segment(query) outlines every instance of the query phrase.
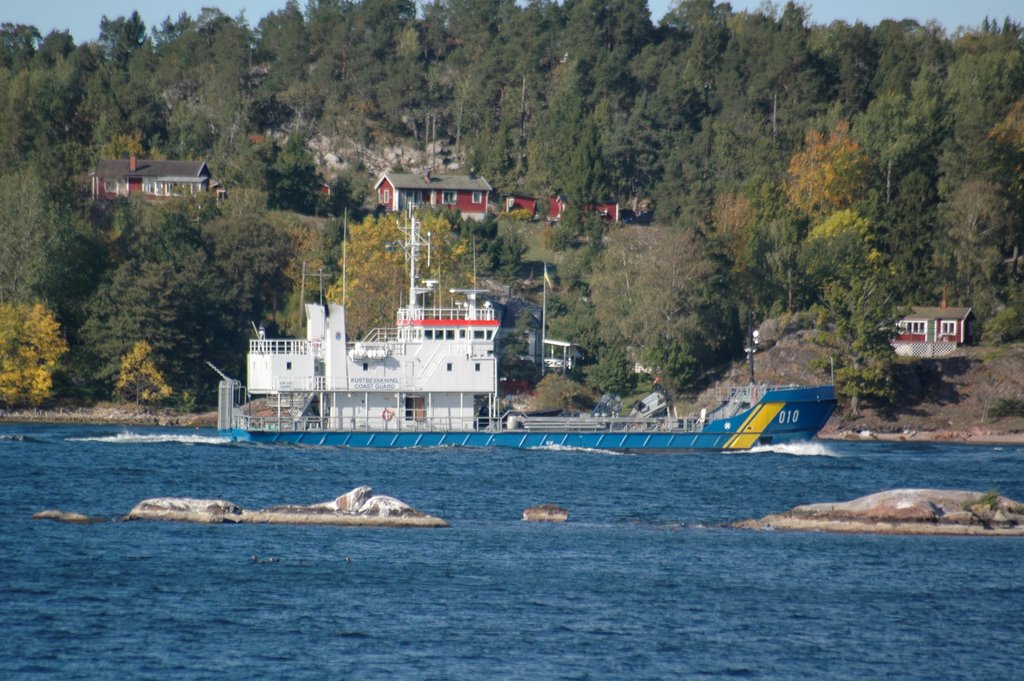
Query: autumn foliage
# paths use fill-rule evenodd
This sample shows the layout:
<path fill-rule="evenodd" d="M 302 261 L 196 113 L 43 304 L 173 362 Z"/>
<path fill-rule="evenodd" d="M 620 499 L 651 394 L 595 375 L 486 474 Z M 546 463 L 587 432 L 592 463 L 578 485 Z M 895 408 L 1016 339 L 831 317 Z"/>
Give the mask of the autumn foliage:
<path fill-rule="evenodd" d="M 815 221 L 850 206 L 864 191 L 867 185 L 868 160 L 859 143 L 851 138 L 848 122 L 840 121 L 829 134 L 812 129 L 806 132 L 803 149 L 791 158 L 788 171 L 787 195 L 792 205 Z"/>
<path fill-rule="evenodd" d="M 170 396 L 172 391 L 165 381 L 152 356 L 154 351 L 147 341 L 138 341 L 121 360 L 121 370 L 115 389 L 115 394 L 127 401 L 133 401 L 138 405 L 142 403 L 153 404 Z"/>
<path fill-rule="evenodd" d="M 52 394 L 52 375 L 58 360 L 68 349 L 59 325 L 51 312 L 41 305 L 16 305 L 0 303 L 0 403 L 10 406 L 24 405 L 37 406 Z"/>

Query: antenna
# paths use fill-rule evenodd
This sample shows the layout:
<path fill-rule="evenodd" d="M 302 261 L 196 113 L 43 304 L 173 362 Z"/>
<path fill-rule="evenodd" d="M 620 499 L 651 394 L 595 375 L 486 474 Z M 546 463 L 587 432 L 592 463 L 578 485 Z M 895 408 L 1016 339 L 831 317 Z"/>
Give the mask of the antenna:
<path fill-rule="evenodd" d="M 343 278 L 342 301 L 344 307 L 347 303 L 347 252 L 348 230 L 348 220 L 347 216 L 348 210 L 346 206 L 345 213 L 343 231 Z"/>
<path fill-rule="evenodd" d="M 302 265 L 302 269 L 300 291 L 300 299 L 299 310 L 300 314 L 299 325 L 301 327 L 304 320 L 305 296 L 306 261 L 303 261 Z"/>

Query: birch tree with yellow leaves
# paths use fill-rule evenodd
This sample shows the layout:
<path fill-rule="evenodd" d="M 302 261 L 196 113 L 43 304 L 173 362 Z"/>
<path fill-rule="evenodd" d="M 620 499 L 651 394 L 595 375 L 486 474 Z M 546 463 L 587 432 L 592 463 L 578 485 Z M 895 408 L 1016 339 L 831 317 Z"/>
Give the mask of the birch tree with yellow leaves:
<path fill-rule="evenodd" d="M 166 383 L 153 358 L 153 349 L 147 341 L 137 341 L 127 354 L 121 358 L 121 371 L 115 387 L 115 394 L 127 401 L 134 401 L 137 406 L 143 403 L 153 404 L 172 395 L 172 390 Z"/>
<path fill-rule="evenodd" d="M 60 326 L 50 311 L 40 304 L 22 305 L 0 303 L 0 403 L 9 406 L 37 406 L 52 395 L 52 376 L 59 359 L 69 348 L 61 333 Z"/>

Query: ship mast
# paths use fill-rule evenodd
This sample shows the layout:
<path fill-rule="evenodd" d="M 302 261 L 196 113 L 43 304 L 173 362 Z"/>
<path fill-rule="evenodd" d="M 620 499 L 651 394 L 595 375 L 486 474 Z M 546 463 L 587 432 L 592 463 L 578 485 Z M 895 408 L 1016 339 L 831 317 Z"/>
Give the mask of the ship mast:
<path fill-rule="evenodd" d="M 433 286 L 417 286 L 417 261 L 421 247 L 426 247 L 428 260 L 427 264 L 428 270 L 430 265 L 430 238 L 432 234 L 428 231 L 425 237 L 421 234 L 419 221 L 410 205 L 408 216 L 408 223 L 406 227 L 399 223 L 399 228 L 405 236 L 405 242 L 393 245 L 402 247 L 409 262 L 409 302 L 408 306 L 411 311 L 419 308 L 418 296 L 433 291 Z"/>

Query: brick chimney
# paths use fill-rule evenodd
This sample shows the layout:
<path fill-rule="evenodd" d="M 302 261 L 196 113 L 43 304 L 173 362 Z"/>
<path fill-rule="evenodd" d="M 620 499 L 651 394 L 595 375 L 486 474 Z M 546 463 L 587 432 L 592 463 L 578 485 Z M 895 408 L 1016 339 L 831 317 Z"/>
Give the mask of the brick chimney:
<path fill-rule="evenodd" d="M 129 172 L 137 172 L 137 157 L 134 153 L 129 156 Z"/>

